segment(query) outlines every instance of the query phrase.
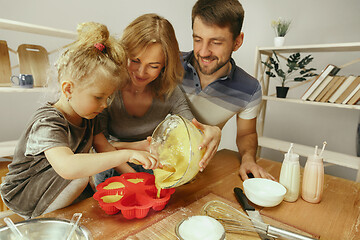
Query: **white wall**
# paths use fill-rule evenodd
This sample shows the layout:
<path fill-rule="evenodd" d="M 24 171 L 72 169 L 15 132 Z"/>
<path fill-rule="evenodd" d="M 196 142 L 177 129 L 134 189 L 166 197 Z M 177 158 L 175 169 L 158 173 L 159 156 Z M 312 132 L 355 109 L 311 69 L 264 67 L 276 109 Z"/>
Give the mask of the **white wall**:
<path fill-rule="evenodd" d="M 270 24 L 271 20 L 281 17 L 293 20 L 291 28 L 286 38 L 286 45 L 356 42 L 360 41 L 360 2 L 356 0 L 305 0 L 301 1 L 287 0 L 241 0 L 245 10 L 245 18 L 243 30 L 245 34 L 245 40 L 243 45 L 233 56 L 236 62 L 248 72 L 254 75 L 254 58 L 256 46 L 272 46 L 274 34 Z M 106 24 L 112 33 L 119 35 L 126 25 L 140 14 L 154 12 L 166 17 L 174 26 L 181 50 L 192 50 L 191 9 L 196 0 L 155 0 L 151 1 L 145 0 L 130 1 L 124 0 L 108 0 L 104 1 L 86 0 L 73 1 L 69 0 L 58 1 L 40 0 L 16 0 L 12 1 L 0 0 L 0 17 L 7 19 L 74 31 L 78 23 L 86 21 L 96 21 Z M 269 103 L 264 135 L 311 146 L 321 145 L 324 139 L 328 142 L 327 149 L 349 154 L 356 155 L 355 138 L 356 129 L 359 119 L 359 111 L 327 108 L 279 103 Z M 38 107 L 41 101 L 41 94 L 8 94 L 0 93 L 0 109 L 1 113 L 0 128 L 0 141 L 17 139 L 21 133 L 24 126 L 34 109 Z M 16 49 L 19 44 L 24 43 L 40 44 L 50 51 L 66 44 L 69 40 L 4 30 L 0 30 L 0 38 L 8 41 L 9 47 Z M 331 63 L 341 65 L 359 56 L 359 53 L 353 54 L 312 54 L 315 58 L 313 66 L 320 71 L 326 64 Z M 223 137 L 220 147 L 225 148 L 236 149 L 235 140 L 235 122 L 233 118 L 225 127 L 223 131 Z M 328 173 L 348 178 L 354 179 L 354 171 L 336 168 L 329 168 Z M 280 161 L 284 158 L 282 154 L 268 150 L 264 150 L 261 156 Z M 289 97 L 300 97 L 308 86 L 305 85 L 289 92 Z M 359 74 L 359 64 L 340 71 L 343 74 Z M 16 57 L 12 55 L 12 61 L 16 63 Z M 276 87 L 274 83 L 270 91 Z M 56 59 L 56 53 L 51 60 Z"/>

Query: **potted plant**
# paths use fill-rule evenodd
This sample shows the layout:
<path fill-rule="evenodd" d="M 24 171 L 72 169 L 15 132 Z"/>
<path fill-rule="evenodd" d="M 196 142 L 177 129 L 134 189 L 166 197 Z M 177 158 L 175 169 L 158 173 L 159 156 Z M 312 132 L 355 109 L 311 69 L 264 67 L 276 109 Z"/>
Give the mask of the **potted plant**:
<path fill-rule="evenodd" d="M 277 78 L 281 80 L 281 86 L 276 87 L 277 91 L 277 97 L 284 98 L 286 97 L 289 88 L 285 86 L 286 83 L 292 81 L 296 81 L 300 82 L 305 80 L 309 77 L 317 76 L 318 75 L 312 72 L 316 70 L 315 68 L 305 68 L 313 59 L 312 55 L 308 55 L 303 58 L 302 59 L 300 53 L 295 53 L 289 56 L 286 60 L 286 65 L 288 68 L 286 71 L 282 70 L 281 64 L 277 55 L 275 51 L 273 51 L 274 58 L 270 57 L 268 62 L 262 62 L 269 70 L 264 72 L 270 77 Z"/>
<path fill-rule="evenodd" d="M 272 28 L 273 27 L 275 34 L 274 42 L 274 46 L 278 47 L 283 45 L 285 41 L 285 36 L 287 33 L 291 24 L 291 21 L 280 18 L 276 21 L 274 19 L 271 23 Z"/>

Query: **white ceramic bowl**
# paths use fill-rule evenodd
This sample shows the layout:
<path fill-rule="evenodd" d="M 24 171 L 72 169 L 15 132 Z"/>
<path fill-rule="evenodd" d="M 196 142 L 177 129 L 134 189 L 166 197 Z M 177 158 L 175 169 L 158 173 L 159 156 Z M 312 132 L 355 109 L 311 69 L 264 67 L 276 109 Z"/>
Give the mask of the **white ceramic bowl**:
<path fill-rule="evenodd" d="M 280 204 L 283 200 L 286 193 L 286 188 L 279 183 L 268 179 L 258 178 L 252 178 L 244 181 L 243 186 L 246 197 L 253 203 L 259 206 L 268 207 L 272 207 Z"/>

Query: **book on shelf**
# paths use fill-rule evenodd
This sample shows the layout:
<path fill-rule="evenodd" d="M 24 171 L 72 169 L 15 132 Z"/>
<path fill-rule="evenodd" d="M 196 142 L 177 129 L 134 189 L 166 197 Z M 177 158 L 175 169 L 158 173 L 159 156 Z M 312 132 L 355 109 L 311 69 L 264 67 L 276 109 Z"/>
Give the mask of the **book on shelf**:
<path fill-rule="evenodd" d="M 333 76 L 341 69 L 332 64 L 328 64 L 317 77 L 307 90 L 305 92 L 301 98 L 303 100 L 308 100 L 309 97 L 321 83 L 328 75 Z"/>
<path fill-rule="evenodd" d="M 320 84 L 313 92 L 308 98 L 308 100 L 313 101 L 318 97 L 331 81 L 333 78 L 333 76 L 329 76 L 329 74 Z"/>
<path fill-rule="evenodd" d="M 333 94 L 329 99 L 328 102 L 335 103 L 335 102 L 347 88 L 355 79 L 356 77 L 352 75 L 351 75 L 347 77 L 346 78 L 342 84 L 339 87 Z"/>
<path fill-rule="evenodd" d="M 360 99 L 360 90 L 358 90 L 355 94 L 347 103 L 349 105 L 353 105 L 357 103 Z"/>
<path fill-rule="evenodd" d="M 360 85 L 357 85 L 355 89 L 353 89 L 353 90 L 342 102 L 342 104 L 347 104 L 347 102 L 349 102 L 352 97 L 359 91 L 360 87 Z"/>
<path fill-rule="evenodd" d="M 327 102 L 335 91 L 339 88 L 346 78 L 345 76 L 335 76 L 331 82 L 329 83 L 330 87 L 326 93 L 320 100 L 320 102 Z"/>
<path fill-rule="evenodd" d="M 331 79 L 331 80 L 327 85 L 315 99 L 315 101 L 320 102 L 321 100 L 327 93 L 335 83 L 339 76 L 327 76 L 332 78 Z"/>
<path fill-rule="evenodd" d="M 353 80 L 353 81 L 339 97 L 335 102 L 336 103 L 343 103 L 348 96 L 354 91 L 354 89 L 358 87 L 360 83 L 360 76 L 359 76 L 357 77 Z"/>

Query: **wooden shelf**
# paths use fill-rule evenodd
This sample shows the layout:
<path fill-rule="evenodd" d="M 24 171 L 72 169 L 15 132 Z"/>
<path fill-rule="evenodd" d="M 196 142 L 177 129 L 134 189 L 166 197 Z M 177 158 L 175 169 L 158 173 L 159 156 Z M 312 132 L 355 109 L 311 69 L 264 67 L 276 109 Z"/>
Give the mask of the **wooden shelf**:
<path fill-rule="evenodd" d="M 330 107 L 343 108 L 360 110 L 360 105 L 352 105 L 342 104 L 328 103 L 311 101 L 307 101 L 300 99 L 279 98 L 272 96 L 263 96 L 263 100 L 269 101 L 284 102 L 288 103 L 305 104 L 317 106 L 326 107 Z"/>
<path fill-rule="evenodd" d="M 353 169 L 358 170 L 360 165 L 360 157 L 353 156 L 336 152 L 325 150 L 323 154 L 323 161 L 329 163 L 339 165 Z M 291 143 L 289 142 L 267 137 L 261 136 L 263 137 L 259 137 L 258 142 L 259 146 L 268 148 L 283 152 L 287 152 Z M 314 154 L 314 147 L 311 147 L 299 144 L 294 143 L 294 147 L 293 148 L 294 152 L 302 156 L 307 157 Z"/>

